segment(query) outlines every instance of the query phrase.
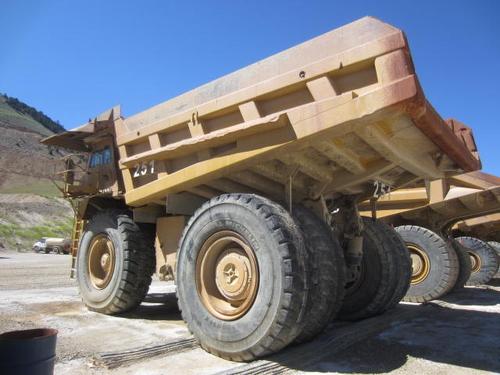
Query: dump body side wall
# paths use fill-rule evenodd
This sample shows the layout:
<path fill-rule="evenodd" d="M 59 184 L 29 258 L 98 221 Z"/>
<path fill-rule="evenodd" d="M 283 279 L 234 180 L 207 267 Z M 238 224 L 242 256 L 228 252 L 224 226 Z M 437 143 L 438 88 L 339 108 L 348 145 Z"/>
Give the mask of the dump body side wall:
<path fill-rule="evenodd" d="M 125 120 L 116 130 L 127 203 L 136 207 L 161 199 L 170 194 L 185 191 L 207 198 L 225 192 L 251 191 L 275 199 L 283 196 L 283 181 L 294 175 L 294 197 L 316 197 L 320 194 L 353 194 L 366 193 L 372 181 L 378 179 L 396 186 L 422 177 L 438 178 L 451 171 L 474 170 L 480 162 L 454 134 L 424 98 L 414 72 L 412 61 L 402 32 L 377 20 L 366 18 L 298 46 Z"/>

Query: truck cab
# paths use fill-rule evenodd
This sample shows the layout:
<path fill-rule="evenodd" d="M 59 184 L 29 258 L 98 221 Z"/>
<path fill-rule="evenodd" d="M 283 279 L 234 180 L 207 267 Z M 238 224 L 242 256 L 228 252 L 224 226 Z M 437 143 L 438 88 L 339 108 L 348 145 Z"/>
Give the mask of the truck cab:
<path fill-rule="evenodd" d="M 75 152 L 64 158 L 65 169 L 59 173 L 64 184 L 62 188 L 64 196 L 70 198 L 89 196 L 108 196 L 119 197 L 123 192 L 123 183 L 117 173 L 118 169 L 118 159 L 116 149 L 114 131 L 115 133 L 114 121 L 121 119 L 119 107 L 114 107 L 85 124 L 71 131 L 52 136 L 44 140 L 44 144 L 70 149 Z"/>

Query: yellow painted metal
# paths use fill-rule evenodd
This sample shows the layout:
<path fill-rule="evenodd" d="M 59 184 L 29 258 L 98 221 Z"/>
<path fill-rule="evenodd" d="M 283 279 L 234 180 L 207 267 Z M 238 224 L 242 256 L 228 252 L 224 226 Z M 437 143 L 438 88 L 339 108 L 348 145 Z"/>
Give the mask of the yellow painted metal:
<path fill-rule="evenodd" d="M 89 252 L 87 265 L 88 271 L 92 285 L 97 289 L 104 289 L 110 282 L 113 276 L 116 261 L 115 248 L 110 238 L 105 234 L 97 234 L 91 241 L 89 247 Z"/>
<path fill-rule="evenodd" d="M 243 316 L 252 307 L 259 284 L 259 270 L 254 251 L 248 243 L 238 233 L 231 231 L 220 231 L 209 237 L 203 245 L 196 260 L 196 285 L 198 293 L 202 302 L 209 312 L 216 317 L 223 320 L 234 320 Z"/>
<path fill-rule="evenodd" d="M 425 251 L 415 244 L 406 243 L 412 262 L 412 266 L 411 285 L 415 285 L 419 284 L 424 281 L 427 277 L 430 271 L 431 267 L 431 263 L 429 258 Z"/>
<path fill-rule="evenodd" d="M 450 229 L 464 233 L 474 231 L 470 228 L 478 224 L 484 228 L 488 227 L 495 228 L 495 223 L 500 220 L 496 215 L 500 214 L 500 181 L 498 177 L 481 172 L 474 172 L 434 181 L 428 184 L 427 188 L 423 186 L 413 188 L 397 190 L 381 198 L 377 203 L 377 216 L 394 225 L 413 224 L 424 226 L 439 232 Z M 362 216 L 371 216 L 370 202 L 366 201 L 360 204 L 360 208 Z M 488 238 L 489 234 L 482 231 L 479 237 Z M 479 235 L 480 229 L 477 225 L 476 231 Z"/>
<path fill-rule="evenodd" d="M 70 253 L 72 258 L 72 262 L 70 274 L 70 278 L 74 279 L 76 276 L 76 268 L 77 254 L 82 234 L 86 221 L 87 220 L 82 219 L 75 215 L 72 231 L 71 243 L 70 248 Z"/>
<path fill-rule="evenodd" d="M 282 196 L 288 184 L 292 199 L 316 198 L 320 195 L 330 198 L 346 194 L 370 195 L 373 181 L 378 180 L 395 187 L 424 178 L 436 179 L 455 173 L 477 169 L 480 164 L 476 155 L 469 146 L 474 143 L 471 135 L 464 137 L 458 122 L 445 123 L 425 98 L 417 79 L 406 40 L 401 30 L 370 17 L 365 17 L 207 84 L 128 118 L 122 118 L 118 109 L 109 110 L 92 121 L 73 138 L 70 132 L 47 139 L 47 143 L 60 144 L 64 139 L 81 145 L 88 144 L 108 126 L 114 134 L 124 189 L 123 194 L 127 205 L 137 207 L 162 201 L 170 194 L 187 192 L 206 198 L 227 192 L 249 191 L 276 199 Z M 93 136 L 83 136 L 89 130 Z M 115 190 L 112 195 L 123 195 Z"/>
<path fill-rule="evenodd" d="M 481 269 L 482 264 L 481 259 L 476 253 L 472 252 L 468 252 L 471 262 L 471 272 L 476 273 Z"/>
<path fill-rule="evenodd" d="M 497 213 L 468 219 L 460 221 L 453 226 L 453 231 L 461 234 L 476 237 L 488 241 L 493 241 L 500 242 L 500 213 Z"/>

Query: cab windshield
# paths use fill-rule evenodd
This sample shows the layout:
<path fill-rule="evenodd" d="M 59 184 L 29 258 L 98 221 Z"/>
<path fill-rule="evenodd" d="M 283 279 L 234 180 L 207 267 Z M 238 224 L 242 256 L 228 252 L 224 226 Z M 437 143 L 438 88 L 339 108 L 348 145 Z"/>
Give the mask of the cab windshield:
<path fill-rule="evenodd" d="M 95 151 L 91 154 L 89 164 L 89 168 L 94 168 L 103 165 L 110 164 L 112 161 L 112 155 L 110 147 L 107 147 L 102 150 Z"/>

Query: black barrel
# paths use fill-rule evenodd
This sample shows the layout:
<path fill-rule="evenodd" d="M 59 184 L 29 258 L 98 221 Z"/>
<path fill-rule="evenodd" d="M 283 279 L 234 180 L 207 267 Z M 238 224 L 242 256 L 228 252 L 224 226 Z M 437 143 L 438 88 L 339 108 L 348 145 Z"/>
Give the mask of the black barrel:
<path fill-rule="evenodd" d="M 56 341 L 58 331 L 54 329 L 44 328 L 39 329 L 25 330 L 7 332 L 0 335 L 0 374 L 11 375 L 49 375 L 53 374 L 55 358 Z"/>

